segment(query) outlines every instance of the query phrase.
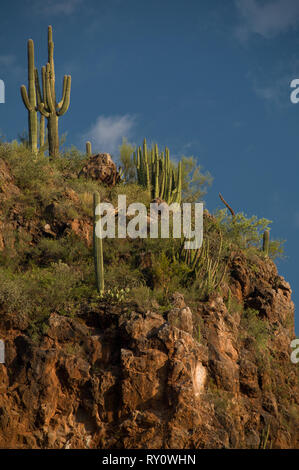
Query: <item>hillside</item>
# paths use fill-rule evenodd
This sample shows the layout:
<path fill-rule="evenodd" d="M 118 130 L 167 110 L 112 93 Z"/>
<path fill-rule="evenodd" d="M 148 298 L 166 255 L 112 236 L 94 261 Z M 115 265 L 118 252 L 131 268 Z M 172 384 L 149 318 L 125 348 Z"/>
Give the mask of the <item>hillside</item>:
<path fill-rule="evenodd" d="M 299 448 L 298 420 L 299 409 L 298 365 L 292 363 L 290 343 L 294 336 L 294 307 L 289 284 L 278 273 L 274 261 L 262 251 L 260 245 L 263 223 L 249 222 L 240 216 L 233 225 L 229 217 L 216 217 L 205 210 L 204 221 L 205 257 L 198 273 L 191 269 L 190 264 L 179 256 L 179 240 L 103 240 L 106 292 L 100 296 L 95 287 L 92 242 L 93 213 L 92 208 L 93 192 L 98 191 L 102 200 L 117 202 L 117 194 L 126 194 L 128 202 L 151 202 L 148 193 L 140 185 L 119 183 L 111 187 L 81 174 L 86 158 L 74 150 L 55 160 L 33 155 L 23 145 L 2 143 L 0 147 L 0 338 L 5 340 L 5 364 L 0 364 L 0 448 Z M 270 255 L 277 252 L 278 244 L 271 242 Z"/>

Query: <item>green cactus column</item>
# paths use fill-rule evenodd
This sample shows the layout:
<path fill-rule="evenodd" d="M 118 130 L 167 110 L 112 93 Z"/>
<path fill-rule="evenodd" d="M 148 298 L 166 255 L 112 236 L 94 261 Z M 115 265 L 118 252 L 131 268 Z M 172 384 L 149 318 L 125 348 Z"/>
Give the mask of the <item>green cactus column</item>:
<path fill-rule="evenodd" d="M 102 238 L 96 234 L 97 223 L 100 219 L 99 215 L 96 215 L 96 208 L 100 202 L 100 197 L 99 193 L 94 193 L 93 198 L 93 211 L 94 215 L 93 232 L 93 244 L 94 262 L 96 278 L 96 283 L 97 289 L 100 293 L 104 291 L 104 274 L 103 253 L 103 249 Z M 98 227 L 98 234 L 102 233 L 101 232 L 101 227 L 99 222 Z"/>
<path fill-rule="evenodd" d="M 34 44 L 32 39 L 29 39 L 27 44 L 28 60 L 28 94 L 25 85 L 21 85 L 21 94 L 24 104 L 28 111 L 28 117 L 29 139 L 29 146 L 33 153 L 37 153 L 38 124 L 37 119 L 37 102 L 36 98 L 35 77 L 34 52 Z"/>
<path fill-rule="evenodd" d="M 40 119 L 39 136 L 39 143 L 41 149 L 45 144 L 45 117 L 42 115 L 40 115 Z"/>
<path fill-rule="evenodd" d="M 86 144 L 86 153 L 87 157 L 90 157 L 92 154 L 92 145 L 90 141 L 87 141 Z"/>
<path fill-rule="evenodd" d="M 178 169 L 177 182 L 176 192 L 174 202 L 181 203 L 182 183 L 182 165 L 181 160 L 178 165 Z"/>
<path fill-rule="evenodd" d="M 175 174 L 169 158 L 169 149 L 166 147 L 164 152 L 159 153 L 157 144 L 154 145 L 150 152 L 148 152 L 146 144 L 146 139 L 143 140 L 143 153 L 140 146 L 137 148 L 137 155 L 133 153 L 133 161 L 136 167 L 138 184 L 148 189 L 149 192 L 152 198 L 159 198 L 165 200 L 169 205 L 173 202 L 181 203 L 182 185 L 182 163 L 179 162 L 177 170 L 177 177 Z"/>
<path fill-rule="evenodd" d="M 148 159 L 148 155 L 147 148 L 146 140 L 144 137 L 143 148 L 143 155 L 145 171 L 146 186 L 149 193 L 150 195 L 151 193 L 151 188 L 150 175 Z"/>
<path fill-rule="evenodd" d="M 268 257 L 269 251 L 269 247 L 270 237 L 269 230 L 265 230 L 263 236 L 263 251 Z"/>
<path fill-rule="evenodd" d="M 158 145 L 156 143 L 155 145 L 155 149 L 154 153 L 155 157 L 154 170 L 154 198 L 159 198 L 160 194 L 159 187 L 159 170 L 160 166 L 159 157 Z"/>
<path fill-rule="evenodd" d="M 39 106 L 42 101 L 43 103 L 43 96 L 45 88 L 45 67 L 42 67 L 42 85 L 43 95 L 39 84 L 39 78 L 37 69 L 35 67 L 35 82 L 37 101 L 37 109 L 39 109 Z M 45 132 L 45 115 L 41 113 L 40 112 L 39 131 L 39 140 L 40 154 L 44 156 L 44 148 L 46 139 Z"/>

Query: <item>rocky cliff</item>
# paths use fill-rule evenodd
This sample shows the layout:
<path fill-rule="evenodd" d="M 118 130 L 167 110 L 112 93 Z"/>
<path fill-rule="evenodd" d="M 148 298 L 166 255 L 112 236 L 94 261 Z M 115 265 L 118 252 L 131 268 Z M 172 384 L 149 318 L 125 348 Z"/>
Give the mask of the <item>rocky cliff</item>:
<path fill-rule="evenodd" d="M 241 254 L 234 257 L 230 266 L 233 282 L 230 286 L 234 297 L 248 307 L 258 309 L 267 327 L 264 348 L 259 344 L 257 335 L 253 336 L 250 321 L 242 321 L 242 311 L 219 295 L 199 304 L 196 312 L 191 312 L 180 293 L 174 296 L 172 309 L 164 315 L 132 305 L 118 306 L 99 304 L 98 308 L 87 309 L 81 317 L 74 319 L 55 314 L 51 315 L 44 335 L 37 345 L 26 333 L 28 322 L 27 316 L 0 313 L 0 335 L 6 339 L 6 363 L 0 365 L 0 448 L 257 448 L 263 446 L 277 448 L 298 447 L 298 366 L 290 362 L 290 342 L 293 337 L 293 306 L 290 287 L 278 274 L 273 262 L 256 260 L 259 269 L 254 278 Z"/>
<path fill-rule="evenodd" d="M 70 162 L 58 162 L 59 170 L 45 159 L 35 161 L 21 148 L 0 147 L 0 244 L 0 337 L 5 343 L 5 364 L 0 364 L 0 448 L 270 448 L 299 448 L 298 423 L 299 398 L 298 381 L 299 366 L 290 361 L 290 343 L 294 336 L 294 307 L 289 284 L 279 275 L 273 261 L 255 251 L 246 252 L 236 245 L 224 256 L 226 275 L 222 286 L 203 299 L 200 292 L 195 291 L 192 304 L 185 301 L 181 291 L 169 292 L 172 302 L 161 305 L 142 296 L 139 302 L 131 298 L 118 303 L 94 296 L 94 277 L 90 251 L 86 251 L 91 242 L 91 193 L 94 182 L 79 182 L 76 171 L 69 168 Z M 137 253 L 118 243 L 112 260 L 111 249 L 105 251 L 106 274 L 111 285 L 134 285 L 144 274 L 144 283 L 148 280 L 157 298 L 161 298 L 161 286 L 166 291 L 175 274 L 165 262 L 154 272 L 150 272 L 152 260 L 149 252 Z M 108 200 L 114 195 L 105 189 Z M 136 189 L 132 185 L 130 197 Z M 114 262 L 114 270 L 107 269 Z"/>

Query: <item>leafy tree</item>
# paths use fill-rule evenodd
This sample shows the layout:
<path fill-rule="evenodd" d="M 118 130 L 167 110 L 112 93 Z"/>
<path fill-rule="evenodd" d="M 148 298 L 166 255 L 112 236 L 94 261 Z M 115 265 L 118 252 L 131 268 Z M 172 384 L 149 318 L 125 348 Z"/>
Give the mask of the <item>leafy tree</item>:
<path fill-rule="evenodd" d="M 207 187 L 211 185 L 213 179 L 209 172 L 205 173 L 205 174 L 201 172 L 201 167 L 197 164 L 196 159 L 192 156 L 189 157 L 183 156 L 181 157 L 182 165 L 182 198 L 184 202 L 196 202 L 202 198 L 207 192 Z"/>
<path fill-rule="evenodd" d="M 222 209 L 217 211 L 215 215 L 217 220 L 220 225 L 222 231 L 228 239 L 242 248 L 245 249 L 252 247 L 260 249 L 262 245 L 263 232 L 270 229 L 269 225 L 273 222 L 264 218 L 258 219 L 257 216 L 248 217 L 242 213 L 235 214 L 237 215 L 233 219 L 226 209 Z M 274 259 L 277 258 L 283 258 L 284 249 L 283 248 L 284 240 L 271 240 L 270 237 L 269 256 Z"/>
<path fill-rule="evenodd" d="M 119 147 L 119 151 L 120 157 L 119 155 L 120 164 L 124 172 L 124 178 L 126 182 L 134 182 L 136 179 L 136 170 L 135 165 L 132 159 L 133 152 L 135 151 L 135 147 L 130 143 L 128 142 L 126 138 L 122 138 L 122 143 Z"/>

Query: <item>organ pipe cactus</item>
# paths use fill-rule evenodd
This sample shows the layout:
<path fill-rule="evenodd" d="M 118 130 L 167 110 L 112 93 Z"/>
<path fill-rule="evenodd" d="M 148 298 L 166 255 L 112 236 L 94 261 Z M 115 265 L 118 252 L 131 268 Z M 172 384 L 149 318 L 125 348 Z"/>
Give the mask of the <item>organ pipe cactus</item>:
<path fill-rule="evenodd" d="M 94 193 L 93 198 L 93 211 L 94 215 L 93 230 L 93 246 L 94 262 L 96 278 L 96 284 L 98 292 L 100 293 L 104 292 L 104 274 L 103 253 L 103 245 L 101 236 L 97 236 L 101 234 L 101 228 L 99 215 L 96 214 L 96 209 L 100 202 L 100 197 L 99 193 Z"/>
<path fill-rule="evenodd" d="M 42 92 L 39 85 L 36 86 L 37 94 L 37 105 L 40 112 L 47 120 L 49 151 L 50 156 L 54 158 L 58 156 L 59 152 L 58 118 L 66 113 L 69 107 L 70 102 L 71 80 L 71 75 L 65 75 L 63 81 L 62 101 L 57 102 L 56 96 L 55 85 L 54 53 L 54 45 L 52 37 L 52 27 L 48 26 L 48 62 L 46 67 L 42 67 Z M 36 81 L 38 84 L 38 76 L 36 70 Z"/>
<path fill-rule="evenodd" d="M 189 267 L 190 271 L 197 279 L 199 289 L 202 296 L 204 297 L 217 290 L 221 286 L 226 274 L 228 265 L 228 261 L 224 262 L 223 255 L 223 238 L 222 233 L 219 229 L 219 234 L 218 249 L 213 248 L 211 247 L 209 237 L 204 240 L 201 248 L 193 250 L 188 249 L 184 249 L 184 239 L 182 242 L 180 251 L 177 256 L 177 259 L 184 262 Z"/>
<path fill-rule="evenodd" d="M 28 111 L 28 117 L 29 139 L 29 146 L 33 153 L 37 153 L 38 124 L 37 119 L 37 101 L 35 83 L 35 75 L 34 52 L 34 44 L 32 39 L 29 39 L 27 44 L 28 64 L 28 93 L 25 85 L 21 85 L 21 94 L 23 102 Z"/>
<path fill-rule="evenodd" d="M 144 139 L 143 148 L 138 147 L 136 153 L 134 151 L 133 158 L 137 172 L 137 180 L 140 185 L 147 189 L 152 198 L 159 198 L 166 201 L 169 205 L 173 202 L 181 203 L 182 183 L 182 164 L 179 162 L 176 173 L 171 164 L 169 154 L 169 150 L 166 146 L 165 151 L 160 153 L 157 144 L 149 152 L 146 143 L 146 139 Z"/>

